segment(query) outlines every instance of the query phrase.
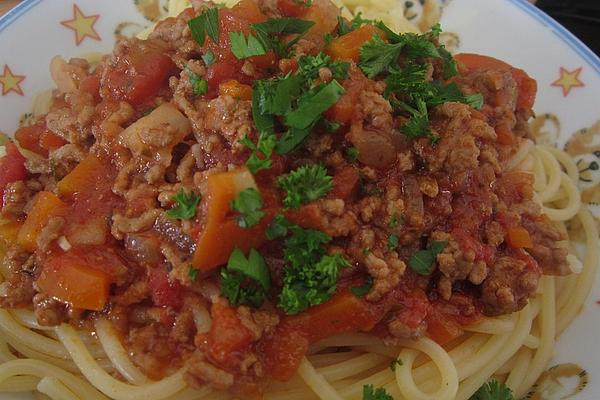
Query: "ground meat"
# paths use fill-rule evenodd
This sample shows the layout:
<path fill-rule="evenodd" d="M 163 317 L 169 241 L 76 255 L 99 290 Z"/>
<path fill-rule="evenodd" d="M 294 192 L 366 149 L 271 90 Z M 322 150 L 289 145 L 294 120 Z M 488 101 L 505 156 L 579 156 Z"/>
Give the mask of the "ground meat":
<path fill-rule="evenodd" d="M 123 239 L 125 233 L 134 233 L 149 230 L 153 225 L 158 217 L 163 211 L 159 209 L 153 209 L 145 212 L 138 217 L 128 218 L 118 214 L 113 215 L 112 220 L 111 232 L 113 236 L 119 240 Z"/>
<path fill-rule="evenodd" d="M 217 132 L 225 138 L 232 147 L 240 140 L 251 133 L 253 125 L 251 106 L 251 101 L 234 99 L 232 96 L 224 95 L 210 101 L 208 105 L 208 110 L 205 121 L 205 128 L 212 131 Z"/>
<path fill-rule="evenodd" d="M 486 224 L 485 231 L 485 236 L 487 243 L 495 247 L 497 247 L 504 242 L 504 230 L 498 222 L 494 221 L 491 221 Z"/>
<path fill-rule="evenodd" d="M 260 339 L 264 333 L 268 332 L 278 324 L 280 319 L 277 313 L 259 310 L 252 310 L 251 308 L 244 306 L 239 306 L 236 312 L 237 316 L 241 322 L 254 336 L 254 340 L 256 341 Z"/>
<path fill-rule="evenodd" d="M 148 297 L 150 293 L 147 282 L 146 280 L 140 280 L 127 287 L 127 288 L 123 293 L 113 296 L 111 300 L 113 304 L 117 304 L 123 306 L 127 306 L 142 302 L 142 301 Z"/>
<path fill-rule="evenodd" d="M 498 258 L 494 264 L 490 269 L 487 277 L 481 287 L 481 300 L 486 314 L 491 316 L 511 313 L 522 309 L 527 303 L 528 299 L 534 296 L 541 275 L 535 271 L 527 270 L 525 262 L 511 257 L 506 256 Z"/>
<path fill-rule="evenodd" d="M 435 241 L 444 241 L 448 243 L 442 252 L 437 257 L 438 266 L 441 273 L 443 274 L 438 281 L 438 292 L 445 300 L 449 300 L 452 294 L 452 286 L 454 282 L 468 279 L 472 283 L 476 285 L 480 285 L 486 277 L 488 272 L 488 268 L 484 261 L 475 261 L 476 253 L 472 250 L 462 251 L 455 239 L 450 234 L 440 231 L 436 231 L 432 233 L 431 239 Z"/>
<path fill-rule="evenodd" d="M 85 158 L 86 154 L 81 148 L 74 144 L 67 144 L 50 153 L 50 158 L 52 161 L 55 173 L 58 179 L 65 176 L 70 172 Z"/>
<path fill-rule="evenodd" d="M 47 225 L 42 229 L 36 240 L 37 247 L 42 250 L 46 250 L 50 244 L 60 236 L 63 228 L 65 224 L 65 219 L 61 217 L 51 217 L 48 221 Z"/>
<path fill-rule="evenodd" d="M 33 302 L 34 312 L 38 323 L 43 326 L 56 326 L 68 320 L 69 318 L 67 305 L 53 298 L 38 292 L 33 298 Z"/>
<path fill-rule="evenodd" d="M 23 181 L 19 181 L 10 183 L 4 188 L 1 215 L 8 216 L 17 217 L 23 214 L 26 205 L 29 200 L 31 195 L 27 187 Z"/>
<path fill-rule="evenodd" d="M 188 367 L 184 377 L 186 381 L 191 387 L 199 389 L 203 387 L 207 384 L 216 389 L 221 390 L 227 390 L 234 384 L 234 376 L 206 361 L 204 354 L 200 351 L 196 351 L 188 361 Z"/>
<path fill-rule="evenodd" d="M 17 272 L 19 273 L 14 273 L 4 282 L 0 286 L 0 305 L 5 308 L 15 308 L 26 307 L 30 305 L 36 292 L 33 285 L 34 279 L 32 275 L 26 272 Z"/>
<path fill-rule="evenodd" d="M 568 238 L 567 233 L 560 229 L 548 219 L 544 217 L 535 219 L 523 218 L 523 224 L 530 234 L 533 242 L 533 247 L 527 250 L 541 266 L 545 274 L 557 275 L 562 276 L 572 273 L 567 260 L 569 252 L 567 241 Z"/>
<path fill-rule="evenodd" d="M 318 202 L 319 209 L 321 210 L 322 219 L 320 225 L 320 227 L 324 232 L 332 237 L 347 236 L 357 231 L 358 227 L 357 219 L 355 215 L 352 211 L 346 211 L 346 209 L 344 201 L 340 199 L 325 199 Z"/>
<path fill-rule="evenodd" d="M 191 255 L 195 250 L 196 245 L 194 240 L 182 230 L 182 227 L 175 221 L 167 217 L 163 214 L 159 215 L 154 224 L 154 230 L 160 234 L 160 236 L 176 247 L 180 251 L 186 254 Z"/>

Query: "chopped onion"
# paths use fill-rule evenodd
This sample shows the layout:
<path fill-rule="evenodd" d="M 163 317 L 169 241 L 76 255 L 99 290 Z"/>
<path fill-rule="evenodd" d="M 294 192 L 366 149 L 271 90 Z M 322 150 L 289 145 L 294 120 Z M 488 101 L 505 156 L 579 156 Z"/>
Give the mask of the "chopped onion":
<path fill-rule="evenodd" d="M 64 251 L 69 251 L 72 247 L 71 243 L 68 240 L 65 236 L 61 236 L 58 240 L 58 244 L 60 248 Z"/>

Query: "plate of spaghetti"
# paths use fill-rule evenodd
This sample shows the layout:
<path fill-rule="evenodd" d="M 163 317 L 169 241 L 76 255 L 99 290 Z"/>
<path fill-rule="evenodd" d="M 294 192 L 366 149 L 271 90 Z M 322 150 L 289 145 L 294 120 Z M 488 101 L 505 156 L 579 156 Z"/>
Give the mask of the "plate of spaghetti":
<path fill-rule="evenodd" d="M 199 0 L 73 1 L 28 0 L 0 19 L 0 271 L 0 397 L 12 399 L 212 399 L 433 400 L 594 399 L 600 397 L 600 360 L 593 349 L 598 331 L 600 289 L 595 272 L 599 264 L 600 60 L 568 32 L 525 1 L 265 0 L 214 2 Z"/>

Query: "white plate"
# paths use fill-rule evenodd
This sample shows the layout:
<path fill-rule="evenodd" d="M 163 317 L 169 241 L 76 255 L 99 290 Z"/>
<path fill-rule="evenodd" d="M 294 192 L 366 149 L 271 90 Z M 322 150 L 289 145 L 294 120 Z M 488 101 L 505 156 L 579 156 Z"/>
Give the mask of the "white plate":
<path fill-rule="evenodd" d="M 538 81 L 538 99 L 536 105 L 539 121 L 538 140 L 565 148 L 580 162 L 580 169 L 584 170 L 580 184 L 596 217 L 600 219 L 600 200 L 600 63 L 600 59 L 589 49 L 557 23 L 524 0 L 453 0 L 445 9 L 442 22 L 446 37 L 458 43 L 457 51 L 483 53 L 502 59 L 525 70 Z M 59 53 L 66 58 L 92 52 L 109 52 L 114 43 L 116 29 L 124 29 L 129 33 L 149 24 L 136 7 L 133 0 L 27 0 L 0 19 L 0 131 L 12 134 L 18 125 L 19 118 L 30 110 L 30 106 L 37 93 L 52 86 L 47 67 L 51 58 Z M 600 329 L 600 280 L 596 281 L 593 291 L 579 317 L 560 339 L 553 364 L 573 363 L 588 372 L 557 380 L 545 394 L 537 393 L 539 399 L 571 398 L 579 400 L 600 398 L 600 352 L 596 346 Z M 581 390 L 576 394 L 570 395 L 578 386 Z M 2 399 L 17 398 L 0 394 Z M 560 367 L 554 376 L 563 375 Z"/>

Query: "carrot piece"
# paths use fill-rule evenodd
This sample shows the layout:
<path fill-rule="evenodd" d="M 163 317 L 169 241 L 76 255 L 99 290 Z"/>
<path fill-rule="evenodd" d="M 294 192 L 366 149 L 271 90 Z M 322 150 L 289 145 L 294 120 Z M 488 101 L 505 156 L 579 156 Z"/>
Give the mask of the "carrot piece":
<path fill-rule="evenodd" d="M 5 244 L 14 243 L 17 239 L 18 233 L 24 223 L 17 221 L 13 221 L 9 222 L 0 224 L 0 242 L 4 242 Z"/>
<path fill-rule="evenodd" d="M 360 61 L 360 50 L 364 43 L 372 39 L 377 34 L 385 39 L 385 34 L 377 28 L 371 25 L 365 25 L 360 28 L 337 38 L 333 40 L 325 50 L 324 52 L 336 60 L 352 60 L 357 63 Z"/>
<path fill-rule="evenodd" d="M 50 296 L 72 304 L 75 308 L 98 311 L 103 309 L 108 299 L 109 293 L 110 279 L 108 274 L 89 265 L 82 259 L 72 253 L 65 253 L 57 256 L 49 258 L 45 263 L 41 274 L 36 283 L 42 292 Z"/>
<path fill-rule="evenodd" d="M 83 160 L 66 176 L 57 184 L 59 193 L 63 196 L 70 197 L 77 193 L 94 186 L 94 184 L 100 177 L 98 172 L 103 170 L 102 164 L 98 158 L 94 155 L 90 154 Z"/>
<path fill-rule="evenodd" d="M 50 219 L 52 217 L 57 215 L 63 211 L 66 206 L 57 196 L 50 192 L 40 192 L 35 198 L 31 209 L 23 225 L 19 231 L 17 238 L 17 242 L 20 246 L 29 251 L 35 251 L 37 247 L 37 238 Z"/>
<path fill-rule="evenodd" d="M 230 210 L 230 202 L 242 191 L 249 188 L 257 188 L 252 175 L 246 168 L 235 171 L 213 174 L 208 179 L 208 195 L 206 201 L 208 206 L 208 210 L 206 223 L 198 239 L 197 248 L 193 260 L 194 267 L 206 272 L 226 263 L 231 253 L 236 247 L 247 253 L 252 248 L 260 247 L 265 241 L 265 231 L 275 214 L 275 210 L 265 210 L 266 214 L 258 225 L 246 229 L 239 227 Z"/>
<path fill-rule="evenodd" d="M 508 245 L 514 248 L 533 248 L 533 242 L 531 237 L 529 233 L 525 228 L 521 227 L 511 228 L 507 229 L 507 235 L 506 237 Z"/>
<path fill-rule="evenodd" d="M 252 100 L 252 87 L 246 84 L 242 84 L 236 80 L 228 80 L 228 81 L 221 83 L 219 87 L 219 91 L 220 95 L 228 95 L 234 98 L 242 100 Z"/>

